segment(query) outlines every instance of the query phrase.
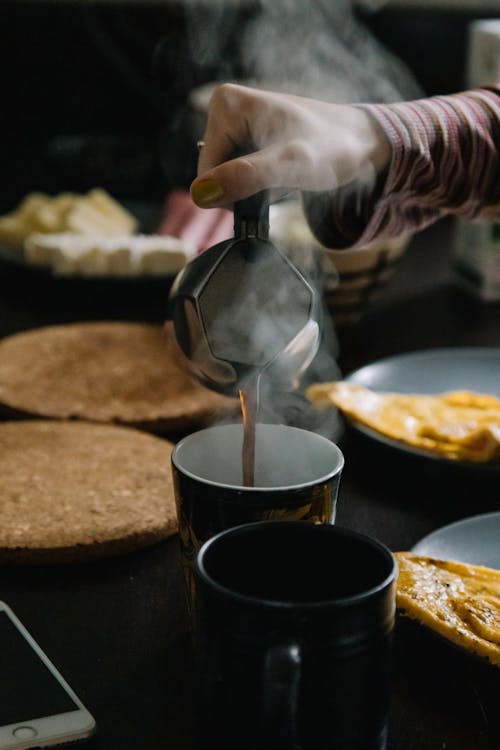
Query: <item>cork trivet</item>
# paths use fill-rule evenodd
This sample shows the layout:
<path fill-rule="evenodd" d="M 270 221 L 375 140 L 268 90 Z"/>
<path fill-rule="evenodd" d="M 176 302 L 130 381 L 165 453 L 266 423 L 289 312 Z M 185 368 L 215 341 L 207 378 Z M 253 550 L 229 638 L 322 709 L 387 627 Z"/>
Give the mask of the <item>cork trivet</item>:
<path fill-rule="evenodd" d="M 47 420 L 31 420 L 0 423 L 0 560 L 11 562 L 57 562 L 85 560 L 119 553 L 153 544 L 175 533 L 177 525 L 170 464 L 172 444 L 165 440 L 131 428 L 73 422 L 59 422 Z"/>
<path fill-rule="evenodd" d="M 95 422 L 125 424 L 156 432 L 186 429 L 208 421 L 218 413 L 232 408 L 234 402 L 200 385 L 188 372 L 184 357 L 175 340 L 172 323 L 163 326 L 126 322 L 89 322 L 39 328 L 14 335 L 0 341 L 0 405 L 6 417 L 35 416 L 56 419 L 81 419 Z"/>

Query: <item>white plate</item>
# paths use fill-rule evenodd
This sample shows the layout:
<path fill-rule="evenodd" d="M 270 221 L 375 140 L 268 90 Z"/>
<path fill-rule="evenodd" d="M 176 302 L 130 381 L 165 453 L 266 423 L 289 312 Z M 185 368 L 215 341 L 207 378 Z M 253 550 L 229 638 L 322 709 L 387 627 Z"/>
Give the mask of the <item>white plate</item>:
<path fill-rule="evenodd" d="M 482 565 L 500 570 L 500 512 L 493 512 L 463 519 L 443 527 L 431 533 L 418 542 L 412 549 L 414 553 L 439 559 L 457 561 L 477 565 Z"/>
<path fill-rule="evenodd" d="M 52 278 L 64 283 L 73 281 L 91 283 L 95 285 L 113 283 L 126 287 L 135 282 L 147 283 L 162 282 L 172 279 L 180 269 L 166 273 L 133 273 L 121 276 L 117 275 L 93 274 L 84 275 L 76 272 L 68 275 L 55 275 L 50 267 L 33 264 L 26 261 L 23 249 L 0 244 L 0 265 L 5 262 L 9 265 L 15 265 L 41 278 Z M 154 234 L 161 214 L 161 206 L 142 202 L 123 201 L 122 204 L 139 222 L 138 232 L 145 235 Z"/>
<path fill-rule="evenodd" d="M 464 347 L 434 349 L 403 354 L 379 360 L 355 371 L 345 378 L 348 381 L 381 392 L 435 394 L 455 390 L 468 390 L 500 397 L 500 347 Z M 414 454 L 449 465 L 460 465 L 489 471 L 500 472 L 500 465 L 488 465 L 454 461 L 417 448 L 387 437 L 357 422 L 352 422 L 353 426 L 362 433 L 379 442 L 405 452 Z"/>

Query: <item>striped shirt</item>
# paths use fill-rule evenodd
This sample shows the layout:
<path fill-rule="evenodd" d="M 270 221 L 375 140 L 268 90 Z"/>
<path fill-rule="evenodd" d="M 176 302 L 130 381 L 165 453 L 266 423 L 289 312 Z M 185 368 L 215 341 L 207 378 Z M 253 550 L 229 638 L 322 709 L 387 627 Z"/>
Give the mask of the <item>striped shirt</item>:
<path fill-rule="evenodd" d="M 362 186 L 351 184 L 330 193 L 304 194 L 304 206 L 312 227 L 320 240 L 327 246 L 338 248 L 367 244 L 375 238 L 394 237 L 421 229 L 447 214 L 455 214 L 469 219 L 500 217 L 500 83 L 454 95 L 432 97 L 415 101 L 381 105 L 373 104 L 360 105 L 376 119 L 388 138 L 392 148 L 392 156 L 389 168 L 370 185 Z"/>

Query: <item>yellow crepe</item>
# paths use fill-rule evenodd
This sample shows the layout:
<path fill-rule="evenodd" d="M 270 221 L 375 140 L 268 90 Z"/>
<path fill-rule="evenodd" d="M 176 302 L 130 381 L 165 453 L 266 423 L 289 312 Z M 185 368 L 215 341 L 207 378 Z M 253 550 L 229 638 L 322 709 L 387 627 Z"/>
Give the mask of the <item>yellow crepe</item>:
<path fill-rule="evenodd" d="M 490 395 L 473 393 L 465 390 L 433 395 L 386 393 L 375 392 L 355 384 L 341 381 L 311 385 L 306 394 L 310 401 L 320 407 L 334 405 L 351 418 L 388 437 L 454 460 L 464 460 L 483 463 L 500 461 L 500 399 Z"/>
<path fill-rule="evenodd" d="M 492 664 L 500 667 L 500 571 L 485 567 L 450 561 L 442 561 L 405 552 L 399 552 L 394 554 L 398 562 L 399 572 L 397 584 L 397 606 L 400 613 L 431 629 L 458 646 L 486 659 Z"/>

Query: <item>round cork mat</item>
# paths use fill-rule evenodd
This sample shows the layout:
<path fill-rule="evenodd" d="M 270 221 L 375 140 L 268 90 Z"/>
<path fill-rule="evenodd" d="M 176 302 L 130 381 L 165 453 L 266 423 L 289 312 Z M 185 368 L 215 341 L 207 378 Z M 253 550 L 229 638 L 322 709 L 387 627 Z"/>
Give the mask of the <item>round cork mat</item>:
<path fill-rule="evenodd" d="M 177 345 L 171 322 L 165 326 L 126 322 L 89 322 L 39 328 L 14 335 L 0 341 L 0 405 L 5 416 L 35 416 L 56 419 L 79 419 L 96 422 L 124 424 L 155 432 L 182 430 L 207 422 L 217 414 L 233 407 L 234 402 L 202 386 L 189 374 L 184 356 Z"/>
<path fill-rule="evenodd" d="M 6 562 L 38 562 L 42 563 L 86 560 L 119 553 L 153 544 L 177 532 L 177 524 L 170 461 L 173 445 L 165 440 L 131 428 L 90 424 L 82 422 L 57 422 L 46 420 L 30 420 L 0 423 L 0 560 Z"/>

